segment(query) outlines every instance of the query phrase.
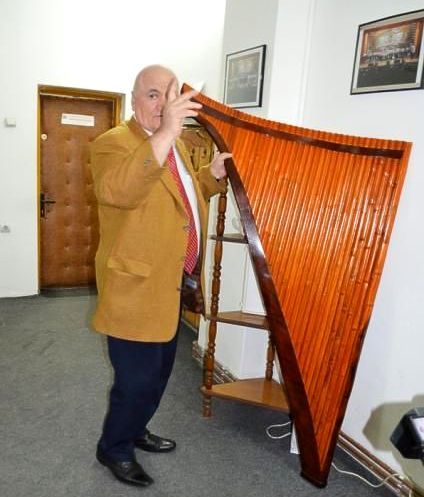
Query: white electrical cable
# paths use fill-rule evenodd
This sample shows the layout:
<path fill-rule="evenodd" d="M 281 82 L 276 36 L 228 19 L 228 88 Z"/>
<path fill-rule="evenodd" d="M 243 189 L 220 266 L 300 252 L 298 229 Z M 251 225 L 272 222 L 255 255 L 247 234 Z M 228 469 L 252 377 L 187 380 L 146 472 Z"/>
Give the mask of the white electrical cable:
<path fill-rule="evenodd" d="M 405 476 L 397 473 L 391 474 L 386 477 L 376 484 L 371 483 L 370 481 L 360 475 L 353 472 L 342 470 L 338 468 L 334 462 L 332 462 L 332 466 L 336 469 L 336 471 L 342 474 L 352 476 L 357 478 L 373 488 L 378 488 L 382 486 L 389 480 L 394 477 L 398 477 L 402 480 L 405 479 Z M 412 497 L 412 489 L 410 489 L 408 497 Z"/>
<path fill-rule="evenodd" d="M 378 488 L 382 486 L 389 480 L 394 477 L 397 477 L 401 480 L 409 479 L 406 476 L 398 473 L 391 474 L 386 477 L 376 484 L 371 483 L 370 481 L 358 474 L 353 472 L 342 470 L 336 466 L 337 465 L 333 461 L 332 464 L 336 471 L 342 474 L 352 476 L 357 478 L 373 488 Z M 266 429 L 267 436 L 272 439 L 282 439 L 287 437 L 292 434 L 291 430 L 281 435 L 272 435 L 271 430 L 278 428 L 282 428 L 288 425 L 292 425 L 292 421 L 287 422 L 282 424 L 276 424 L 268 426 Z M 411 488 L 408 493 L 408 497 L 413 497 L 413 489 Z"/>
<path fill-rule="evenodd" d="M 282 424 L 277 424 L 271 425 L 266 428 L 266 432 L 269 438 L 274 439 L 282 439 L 287 437 L 291 435 L 291 431 L 285 433 L 281 435 L 273 435 L 270 431 L 276 428 L 281 428 L 291 424 L 291 420 L 287 422 Z"/>

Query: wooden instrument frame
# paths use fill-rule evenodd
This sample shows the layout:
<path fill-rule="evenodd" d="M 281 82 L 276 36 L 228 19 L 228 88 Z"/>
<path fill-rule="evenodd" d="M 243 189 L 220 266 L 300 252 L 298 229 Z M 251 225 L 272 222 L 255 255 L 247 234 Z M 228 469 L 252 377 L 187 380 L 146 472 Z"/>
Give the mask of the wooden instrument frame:
<path fill-rule="evenodd" d="M 302 476 L 321 488 L 326 485 L 337 440 L 351 391 L 362 346 L 379 282 L 410 153 L 411 143 L 399 141 L 350 136 L 285 125 L 246 114 L 198 94 L 192 100 L 202 104 L 197 120 L 209 132 L 220 152 L 233 152 L 233 158 L 226 161 L 228 178 L 233 190 L 249 251 L 266 312 L 271 342 L 277 353 L 284 382 L 283 386 L 296 432 L 298 442 Z M 275 139 L 289 147 L 298 146 L 307 159 L 313 157 L 319 167 L 323 167 L 329 162 L 352 165 L 378 171 L 382 178 L 376 186 L 376 193 L 383 192 L 376 200 L 367 198 L 367 205 L 375 201 L 375 211 L 386 209 L 378 227 L 366 227 L 367 233 L 375 228 L 370 243 L 369 267 L 365 267 L 360 297 L 352 312 L 347 305 L 346 315 L 350 317 L 353 311 L 358 320 L 358 327 L 329 330 L 322 340 L 325 345 L 330 339 L 344 342 L 343 357 L 330 351 L 319 356 L 313 352 L 305 368 L 305 360 L 299 360 L 309 340 L 307 333 L 314 332 L 314 323 L 307 329 L 301 342 L 296 343 L 295 333 L 288 325 L 281 299 L 281 288 L 276 288 L 273 276 L 277 260 L 275 254 L 271 271 L 252 208 L 240 172 L 246 176 L 246 163 L 250 158 L 243 155 L 241 133 L 257 136 L 256 141 Z M 222 248 L 218 248 L 218 263 L 215 267 L 210 322 L 213 339 L 216 332 L 220 271 L 219 264 Z M 208 389 L 212 385 L 211 366 L 215 350 L 208 350 L 205 360 L 207 364 L 204 393 L 208 403 Z M 218 217 L 218 239 L 224 237 L 225 195 L 220 201 L 220 213 Z M 325 391 L 326 379 L 334 373 L 341 377 Z M 358 223 L 370 223 L 368 214 L 361 211 L 358 215 Z M 182 92 L 192 89 L 187 85 L 183 85 Z M 312 361 L 318 362 L 310 374 Z M 345 285 L 360 285 L 356 280 Z M 387 167 L 383 174 L 378 167 Z M 355 229 L 366 230 L 359 225 Z M 321 229 L 317 224 L 315 231 Z"/>

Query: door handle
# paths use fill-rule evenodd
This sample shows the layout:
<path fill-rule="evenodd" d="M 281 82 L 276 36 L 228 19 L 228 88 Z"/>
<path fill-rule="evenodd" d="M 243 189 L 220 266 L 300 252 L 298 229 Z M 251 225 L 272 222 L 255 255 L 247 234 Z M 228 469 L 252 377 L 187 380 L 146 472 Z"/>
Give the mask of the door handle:
<path fill-rule="evenodd" d="M 45 218 L 46 216 L 46 210 L 45 208 L 46 204 L 52 204 L 56 203 L 56 201 L 52 199 L 49 199 L 44 193 L 40 193 L 40 214 L 41 218 Z"/>

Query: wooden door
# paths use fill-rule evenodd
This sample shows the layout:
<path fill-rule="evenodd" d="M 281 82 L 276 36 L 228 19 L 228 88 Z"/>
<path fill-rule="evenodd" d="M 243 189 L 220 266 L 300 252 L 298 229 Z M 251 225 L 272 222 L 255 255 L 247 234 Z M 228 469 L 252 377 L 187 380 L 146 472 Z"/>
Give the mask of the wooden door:
<path fill-rule="evenodd" d="M 70 95 L 59 95 L 40 91 L 40 288 L 64 288 L 95 285 L 94 258 L 98 242 L 98 222 L 97 209 L 89 163 L 89 144 L 99 135 L 115 125 L 118 120 L 121 106 L 116 104 L 116 98 L 96 98 L 91 95 L 78 95 L 78 91 Z M 122 94 L 115 97 L 122 100 Z"/>

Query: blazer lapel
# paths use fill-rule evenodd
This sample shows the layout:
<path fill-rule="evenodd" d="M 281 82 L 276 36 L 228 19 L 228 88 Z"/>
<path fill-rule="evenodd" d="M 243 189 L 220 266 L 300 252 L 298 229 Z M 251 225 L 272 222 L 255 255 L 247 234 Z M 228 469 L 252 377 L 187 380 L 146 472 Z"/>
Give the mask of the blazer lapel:
<path fill-rule="evenodd" d="M 173 178 L 171 173 L 170 173 L 168 165 L 165 166 L 164 174 L 161 175 L 161 180 L 169 191 L 174 197 L 176 201 L 178 207 L 185 213 L 186 213 L 185 207 L 179 191 L 174 179 Z M 149 135 L 137 122 L 133 115 L 129 121 L 128 120 L 128 125 L 132 132 L 140 136 L 145 140 L 149 139 Z M 181 154 L 180 150 L 179 148 L 180 156 Z"/>

